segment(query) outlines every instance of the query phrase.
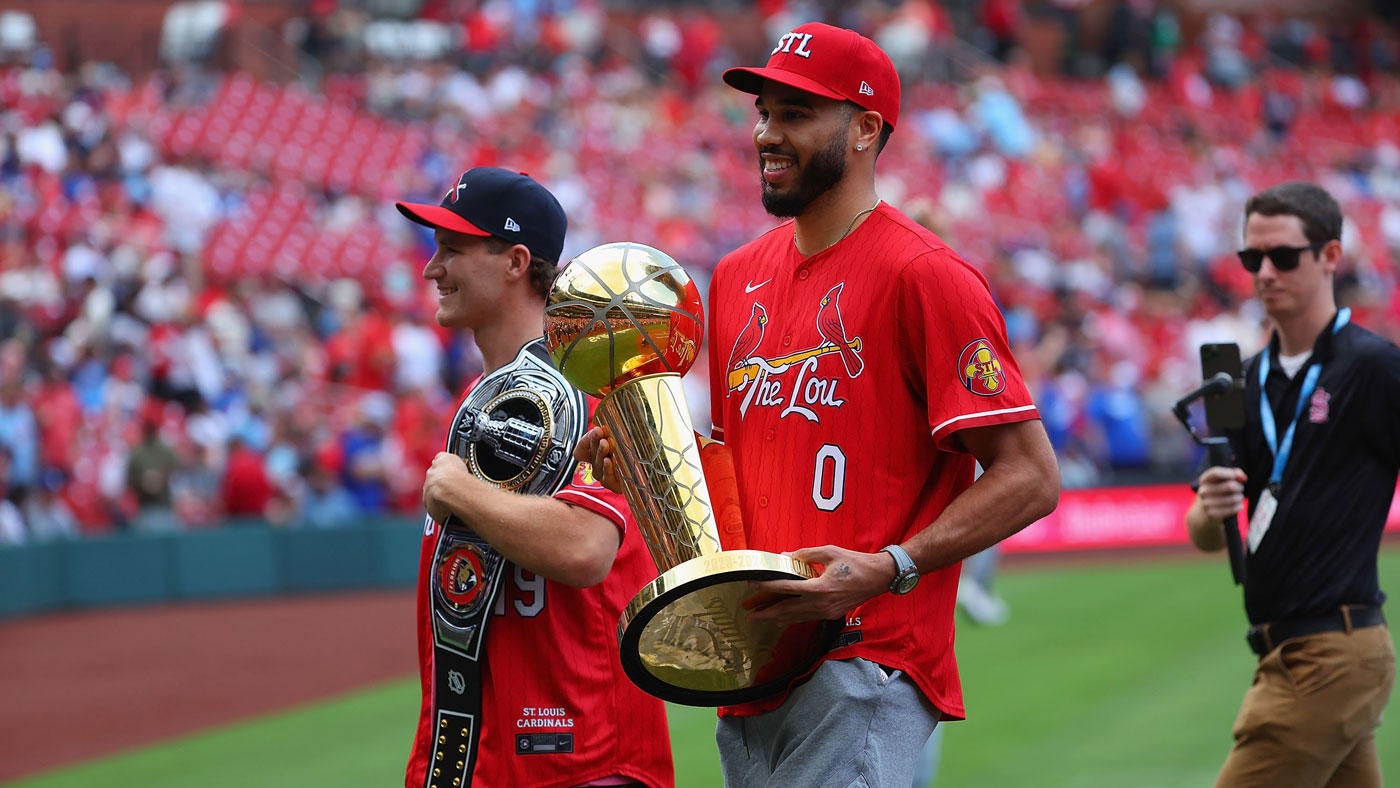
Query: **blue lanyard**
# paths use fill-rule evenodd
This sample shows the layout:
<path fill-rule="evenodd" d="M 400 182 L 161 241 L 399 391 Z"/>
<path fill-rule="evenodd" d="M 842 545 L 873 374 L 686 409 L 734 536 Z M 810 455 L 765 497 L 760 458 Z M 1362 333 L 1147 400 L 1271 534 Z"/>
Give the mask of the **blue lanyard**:
<path fill-rule="evenodd" d="M 1271 488 L 1277 488 L 1289 458 L 1298 421 L 1316 386 L 1321 370 L 1321 362 L 1315 362 L 1310 365 L 1299 393 L 1294 416 L 1280 444 L 1278 440 L 1276 423 L 1265 385 L 1270 372 L 1270 353 L 1267 347 L 1261 357 L 1258 376 L 1260 389 L 1260 415 L 1267 446 L 1275 456 L 1269 484 Z M 1351 312 L 1349 308 L 1344 308 L 1339 311 L 1332 328 L 1334 335 L 1349 322 Z"/>

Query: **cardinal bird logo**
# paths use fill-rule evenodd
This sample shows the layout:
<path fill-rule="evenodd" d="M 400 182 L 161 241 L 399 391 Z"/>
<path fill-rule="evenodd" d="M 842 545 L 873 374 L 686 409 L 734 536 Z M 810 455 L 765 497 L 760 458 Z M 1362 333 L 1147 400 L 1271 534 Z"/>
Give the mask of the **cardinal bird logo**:
<path fill-rule="evenodd" d="M 762 340 L 765 325 L 768 321 L 767 313 L 761 303 L 755 302 L 752 307 L 751 314 L 746 325 L 741 331 L 732 350 L 727 369 L 732 370 L 741 367 L 754 354 Z"/>
<path fill-rule="evenodd" d="M 857 349 L 859 345 L 859 338 L 848 339 L 845 330 L 840 311 L 838 299 L 845 283 L 838 283 L 820 300 L 820 306 L 816 319 L 816 327 L 823 340 L 835 346 L 840 355 L 849 377 L 853 378 L 858 377 L 863 370 L 864 364 Z"/>

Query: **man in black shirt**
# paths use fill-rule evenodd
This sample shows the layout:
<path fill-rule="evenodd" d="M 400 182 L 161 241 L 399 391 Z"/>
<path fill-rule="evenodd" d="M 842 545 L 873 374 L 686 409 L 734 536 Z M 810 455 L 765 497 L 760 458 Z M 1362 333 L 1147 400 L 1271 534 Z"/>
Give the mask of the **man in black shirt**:
<path fill-rule="evenodd" d="M 1191 539 L 1203 551 L 1225 547 L 1222 523 L 1249 502 L 1244 604 L 1251 625 L 1247 640 L 1260 660 L 1234 726 L 1234 742 L 1216 786 L 1382 786 L 1374 735 L 1396 676 L 1394 648 L 1380 608 L 1385 598 L 1378 584 L 1377 553 L 1400 468 L 1400 349 L 1350 321 L 1350 309 L 1336 309 L 1332 282 L 1341 257 L 1341 208 L 1325 190 L 1308 183 L 1290 181 L 1261 192 L 1248 200 L 1241 262 L 1252 275 L 1255 291 L 1274 325 L 1269 346 L 1246 363 L 1246 426 L 1229 437 L 1239 468 L 1210 467 L 1199 476 L 1198 496 L 1185 517 Z"/>

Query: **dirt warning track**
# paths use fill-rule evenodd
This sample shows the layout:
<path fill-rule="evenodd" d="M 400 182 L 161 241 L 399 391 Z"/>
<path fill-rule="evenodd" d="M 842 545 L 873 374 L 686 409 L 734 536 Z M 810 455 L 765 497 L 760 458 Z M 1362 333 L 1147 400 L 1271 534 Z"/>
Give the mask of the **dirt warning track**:
<path fill-rule="evenodd" d="M 79 762 L 346 692 L 416 672 L 412 591 L 394 591 L 296 597 L 66 613 L 0 623 L 0 783 L 67 764 Z"/>

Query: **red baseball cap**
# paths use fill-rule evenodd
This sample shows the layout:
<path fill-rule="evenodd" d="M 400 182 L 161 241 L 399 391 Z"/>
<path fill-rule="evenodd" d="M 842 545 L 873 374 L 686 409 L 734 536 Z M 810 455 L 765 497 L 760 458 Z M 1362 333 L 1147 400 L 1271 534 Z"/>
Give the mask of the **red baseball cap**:
<path fill-rule="evenodd" d="M 830 99 L 851 101 L 864 109 L 878 112 L 892 128 L 897 124 L 901 94 L 899 78 L 892 61 L 873 41 L 851 30 L 820 23 L 807 23 L 782 36 L 773 50 L 764 68 L 737 67 L 723 72 L 723 80 L 733 88 L 755 95 L 760 94 L 764 80 L 770 80 Z"/>

